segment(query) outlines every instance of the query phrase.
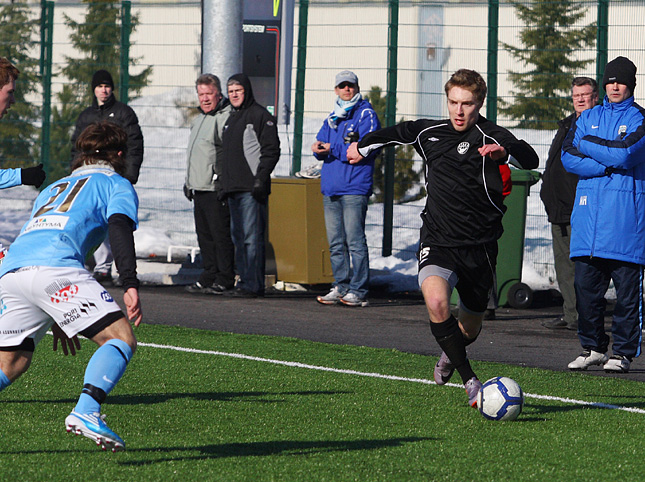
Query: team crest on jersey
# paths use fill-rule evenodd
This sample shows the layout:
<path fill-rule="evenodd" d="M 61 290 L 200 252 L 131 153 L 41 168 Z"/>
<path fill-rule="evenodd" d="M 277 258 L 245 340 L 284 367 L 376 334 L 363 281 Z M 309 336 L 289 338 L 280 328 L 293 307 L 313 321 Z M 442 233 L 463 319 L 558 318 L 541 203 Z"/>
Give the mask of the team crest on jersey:
<path fill-rule="evenodd" d="M 59 290 L 52 295 L 51 296 L 51 301 L 55 303 L 65 302 L 69 301 L 75 297 L 79 290 L 77 285 L 71 285 L 66 287 Z"/>
<path fill-rule="evenodd" d="M 621 125 L 620 127 L 619 125 L 618 134 L 619 136 L 625 134 L 627 131 L 627 126 L 625 125 Z"/>
<path fill-rule="evenodd" d="M 470 144 L 469 142 L 463 142 L 458 145 L 457 150 L 458 153 L 463 155 L 464 154 L 469 150 Z"/>
<path fill-rule="evenodd" d="M 48 216 L 38 217 L 31 219 L 25 227 L 23 233 L 29 232 L 33 230 L 42 230 L 46 229 L 63 230 L 69 220 L 69 217 L 56 215 L 57 216 Z"/>

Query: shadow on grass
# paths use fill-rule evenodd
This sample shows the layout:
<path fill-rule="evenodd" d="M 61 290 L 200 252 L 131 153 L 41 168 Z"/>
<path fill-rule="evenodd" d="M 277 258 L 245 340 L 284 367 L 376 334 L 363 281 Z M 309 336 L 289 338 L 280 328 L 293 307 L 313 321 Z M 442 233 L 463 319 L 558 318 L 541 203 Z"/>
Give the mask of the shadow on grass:
<path fill-rule="evenodd" d="M 549 405 L 545 405 L 532 403 L 525 403 L 523 414 L 525 414 L 527 409 L 531 410 L 531 415 L 536 415 L 554 413 L 563 413 L 575 411 L 592 409 L 603 410 L 616 410 L 624 407 L 625 408 L 641 409 L 645 407 L 645 403 L 640 399 L 638 403 L 627 403 L 593 402 L 586 404 Z M 613 397 L 613 401 L 617 398 L 626 398 L 624 397 Z M 525 419 L 529 417 L 521 417 Z M 544 420 L 540 418 L 539 420 Z"/>
<path fill-rule="evenodd" d="M 132 395 L 121 395 L 109 396 L 105 402 L 105 406 L 114 405 L 130 405 L 164 403 L 171 400 L 180 399 L 202 400 L 213 401 L 238 401 L 241 399 L 256 399 L 251 401 L 263 403 L 274 403 L 282 401 L 279 397 L 288 396 L 308 396 L 331 395 L 341 395 L 353 393 L 349 391 L 305 391 L 283 392 L 253 391 L 246 392 L 201 392 L 183 393 L 179 392 L 171 393 L 163 393 Z M 44 403 L 75 403 L 79 398 L 71 398 L 67 399 L 19 400 L 4 399 L 3 403 L 7 404 Z"/>
<path fill-rule="evenodd" d="M 205 460 L 215 458 L 261 456 L 284 455 L 288 456 L 309 455 L 323 453 L 372 450 L 388 447 L 399 447 L 406 443 L 412 443 L 435 439 L 423 437 L 407 437 L 390 439 L 374 440 L 330 441 L 276 441 L 220 444 L 188 447 L 171 447 L 138 449 L 128 450 L 128 454 L 163 453 L 177 453 L 176 456 L 134 461 L 124 461 L 119 465 L 134 466 L 144 466 L 158 463 Z M 194 455 L 180 455 L 187 452 L 199 452 Z"/>

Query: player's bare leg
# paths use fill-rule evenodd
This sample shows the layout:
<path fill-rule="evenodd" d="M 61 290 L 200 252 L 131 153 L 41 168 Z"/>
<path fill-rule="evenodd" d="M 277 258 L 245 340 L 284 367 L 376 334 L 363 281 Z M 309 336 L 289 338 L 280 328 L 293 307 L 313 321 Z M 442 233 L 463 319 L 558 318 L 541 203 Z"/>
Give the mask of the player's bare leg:
<path fill-rule="evenodd" d="M 100 413 L 101 404 L 122 376 L 136 348 L 136 340 L 130 323 L 123 317 L 105 328 L 91 339 L 100 346 L 88 364 L 85 374 L 83 391 L 74 410 L 66 419 L 65 423 L 67 431 L 90 438 L 105 450 L 119 451 L 125 449 L 125 442 L 105 424 L 105 416 Z"/>
<path fill-rule="evenodd" d="M 450 286 L 446 280 L 438 276 L 430 276 L 423 281 L 421 286 L 431 323 L 431 330 L 443 352 L 435 368 L 435 381 L 439 384 L 447 383 L 455 369 L 459 372 L 467 392 L 470 406 L 476 405 L 476 395 L 481 385 L 470 365 L 466 353 L 466 346 L 469 335 L 475 338 L 481 326 L 481 316 L 464 313 L 464 323 L 459 322 L 452 314 L 450 310 Z"/>

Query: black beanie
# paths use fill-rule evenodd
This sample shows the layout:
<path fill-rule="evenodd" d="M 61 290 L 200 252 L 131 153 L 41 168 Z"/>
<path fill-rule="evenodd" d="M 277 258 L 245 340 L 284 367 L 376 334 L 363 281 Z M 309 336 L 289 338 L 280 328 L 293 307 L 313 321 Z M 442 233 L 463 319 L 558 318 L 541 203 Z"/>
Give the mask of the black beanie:
<path fill-rule="evenodd" d="M 102 84 L 107 84 L 114 89 L 114 84 L 113 79 L 111 75 L 108 71 L 104 70 L 99 70 L 95 72 L 92 78 L 92 92 L 98 86 Z"/>
<path fill-rule="evenodd" d="M 630 60 L 625 57 L 619 56 L 606 65 L 602 82 L 603 88 L 608 84 L 616 82 L 625 85 L 629 88 L 632 95 L 633 95 L 636 84 L 636 74 L 637 68 Z"/>

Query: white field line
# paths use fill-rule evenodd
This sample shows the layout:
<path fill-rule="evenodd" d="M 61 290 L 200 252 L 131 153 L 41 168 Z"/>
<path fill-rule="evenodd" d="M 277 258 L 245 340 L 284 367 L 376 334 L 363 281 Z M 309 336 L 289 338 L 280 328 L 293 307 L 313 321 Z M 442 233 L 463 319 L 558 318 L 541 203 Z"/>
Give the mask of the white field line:
<path fill-rule="evenodd" d="M 426 384 L 429 385 L 436 385 L 434 381 L 426 379 L 412 378 L 376 373 L 364 372 L 305 364 L 298 362 L 283 361 L 279 360 L 258 357 L 241 354 L 188 348 L 139 342 L 138 346 L 201 354 L 221 356 L 261 362 L 285 366 L 314 370 L 367 377 Z M 552 401 L 556 401 L 564 403 L 599 408 L 617 410 L 641 414 L 645 414 L 645 410 L 637 408 L 621 406 L 597 402 L 590 402 L 582 400 L 560 397 L 527 393 L 524 393 L 525 398 L 529 398 Z M 464 388 L 461 384 L 448 383 L 446 386 Z"/>

